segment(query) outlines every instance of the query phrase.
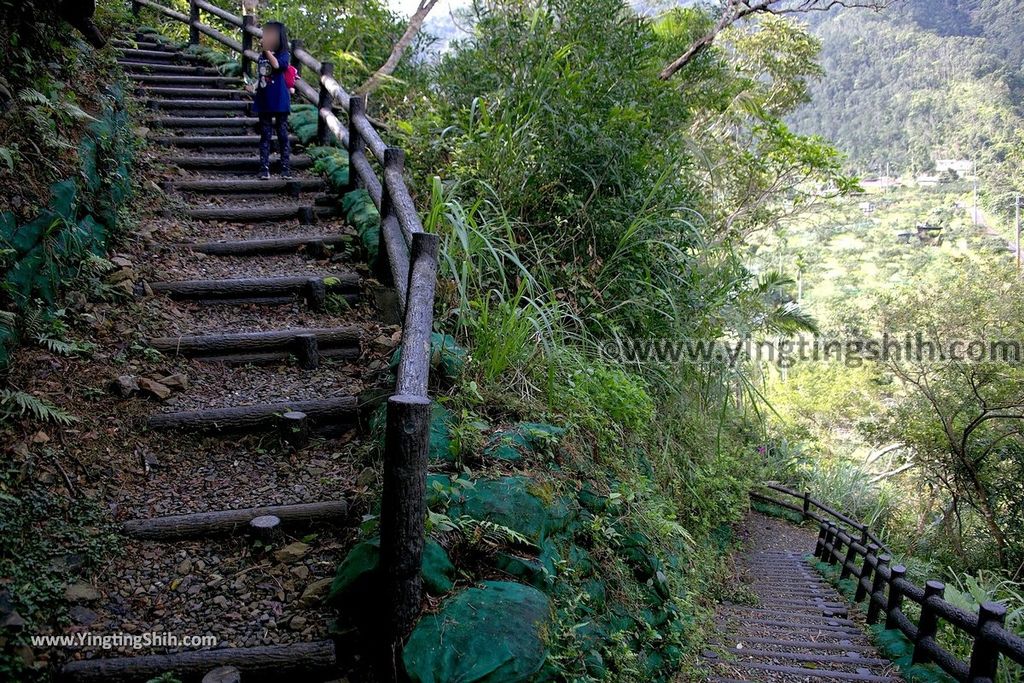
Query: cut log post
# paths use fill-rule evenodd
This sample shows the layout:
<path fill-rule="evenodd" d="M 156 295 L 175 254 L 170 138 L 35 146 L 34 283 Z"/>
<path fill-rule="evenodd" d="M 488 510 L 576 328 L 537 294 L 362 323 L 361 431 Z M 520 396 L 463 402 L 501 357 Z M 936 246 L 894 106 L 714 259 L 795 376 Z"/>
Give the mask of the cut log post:
<path fill-rule="evenodd" d="M 354 95 L 349 97 L 348 144 L 349 159 L 348 180 L 343 192 L 347 193 L 353 191 L 363 186 L 360 176 L 353 161 L 365 157 L 365 142 L 358 130 L 357 119 L 365 115 L 365 101 L 361 95 Z"/>
<path fill-rule="evenodd" d="M 320 363 L 320 357 L 318 340 L 316 334 L 300 334 L 295 337 L 296 355 L 299 361 L 300 367 L 306 370 L 312 370 L 317 368 Z"/>
<path fill-rule="evenodd" d="M 309 435 L 310 431 L 307 417 L 305 413 L 297 411 L 290 411 L 283 414 L 280 421 L 279 430 L 282 441 L 294 451 L 301 450 L 307 446 L 309 442 Z"/>
<path fill-rule="evenodd" d="M 148 424 L 151 429 L 183 429 L 222 432 L 268 429 L 277 424 L 277 415 L 293 410 L 303 412 L 316 424 L 329 421 L 333 423 L 354 423 L 357 417 L 357 398 L 353 396 L 343 396 L 336 398 L 300 401 L 214 409 L 156 414 L 149 417 Z"/>
<path fill-rule="evenodd" d="M 866 616 L 866 620 L 868 624 L 872 624 L 876 623 L 880 612 L 885 603 L 885 599 L 884 590 L 886 582 L 886 578 L 885 574 L 888 566 L 891 561 L 891 555 L 884 554 L 877 557 L 875 570 L 870 593 L 868 597 L 868 610 Z"/>
<path fill-rule="evenodd" d="M 315 214 L 313 206 L 301 206 L 298 210 L 298 218 L 301 225 L 312 225 L 315 221 Z"/>
<path fill-rule="evenodd" d="M 426 511 L 425 492 L 431 409 L 431 401 L 423 396 L 395 395 L 388 400 L 385 448 L 385 460 L 381 510 L 381 566 L 385 583 L 383 593 L 387 601 L 387 631 L 383 642 L 383 661 L 393 664 L 402 642 L 419 615 L 422 592 L 421 570 Z"/>
<path fill-rule="evenodd" d="M 249 32 L 256 25 L 256 20 L 254 16 L 250 14 L 243 15 L 242 38 L 242 60 L 241 65 L 242 73 L 248 76 L 252 76 L 252 61 L 247 54 L 252 51 L 253 43 L 253 35 Z"/>
<path fill-rule="evenodd" d="M 870 544 L 866 552 L 858 581 L 854 600 L 859 603 L 864 600 L 870 587 L 874 568 L 873 563 L 876 559 L 879 548 L 877 544 Z"/>
<path fill-rule="evenodd" d="M 896 617 L 896 613 L 902 609 L 903 591 L 898 585 L 898 581 L 905 578 L 906 572 L 906 567 L 902 565 L 896 565 L 891 568 L 888 584 L 888 596 L 885 609 L 886 613 L 885 625 L 886 629 L 897 629 L 899 623 Z"/>
<path fill-rule="evenodd" d="M 986 602 L 979 606 L 978 621 L 978 627 L 974 639 L 970 661 L 968 679 L 972 683 L 990 683 L 997 680 L 998 665 L 1000 656 L 999 646 L 993 641 L 990 632 L 996 630 L 1001 630 L 1005 623 L 1007 609 L 1004 605 L 994 602 Z"/>
<path fill-rule="evenodd" d="M 345 500 L 277 506 L 272 506 L 168 516 L 127 521 L 122 526 L 123 533 L 134 538 L 164 541 L 229 534 L 250 529 L 250 523 L 258 517 L 271 516 L 278 518 L 281 525 L 303 525 L 321 522 L 334 522 L 342 520 L 346 517 L 348 509 Z"/>
<path fill-rule="evenodd" d="M 189 0 L 189 45 L 198 45 L 200 42 L 200 32 L 197 26 L 201 20 L 200 8 L 194 0 Z"/>
<path fill-rule="evenodd" d="M 334 100 L 333 95 L 324 82 L 325 77 L 333 77 L 334 69 L 334 65 L 329 62 L 322 62 L 320 70 L 320 86 L 318 98 L 317 109 L 319 111 L 332 108 Z M 330 144 L 330 130 L 322 116 L 317 118 L 317 143 L 322 146 L 326 146 Z"/>
<path fill-rule="evenodd" d="M 313 311 L 322 311 L 326 303 L 327 288 L 323 278 L 312 278 L 307 280 L 306 291 L 306 296 L 307 306 Z"/>
<path fill-rule="evenodd" d="M 432 321 L 437 271 L 437 259 L 439 244 L 437 235 L 418 232 L 413 235 L 411 254 L 411 266 L 407 290 L 408 296 L 405 313 L 401 357 L 398 372 L 397 394 L 426 396 L 430 369 Z"/>
<path fill-rule="evenodd" d="M 267 544 L 272 543 L 280 537 L 281 533 L 281 522 L 280 518 L 274 515 L 261 515 L 250 520 L 249 525 L 250 532 L 253 537 Z"/>
<path fill-rule="evenodd" d="M 301 681 L 319 680 L 333 673 L 337 663 L 334 643 L 325 641 L 247 648 L 227 648 L 141 656 L 70 661 L 62 670 L 60 680 L 65 683 L 134 683 L 151 679 L 170 671 L 188 682 L 198 681 L 213 668 L 232 665 L 241 671 L 246 682 Z"/>
<path fill-rule="evenodd" d="M 935 639 L 939 624 L 939 616 L 929 603 L 929 599 L 934 598 L 943 599 L 945 587 L 941 581 L 929 581 L 925 583 L 924 596 L 922 602 L 917 635 L 914 641 L 914 648 L 912 658 L 912 664 L 918 664 L 927 663 L 931 659 L 926 650 L 927 644 Z"/>

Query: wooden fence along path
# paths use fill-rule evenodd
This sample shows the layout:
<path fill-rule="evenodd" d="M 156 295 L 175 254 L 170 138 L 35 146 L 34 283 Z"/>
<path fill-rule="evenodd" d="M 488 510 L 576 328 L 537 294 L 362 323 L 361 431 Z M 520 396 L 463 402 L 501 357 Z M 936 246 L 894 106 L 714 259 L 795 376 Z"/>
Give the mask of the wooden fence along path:
<path fill-rule="evenodd" d="M 335 80 L 331 63 L 318 61 L 296 42 L 292 45 L 293 63 L 319 75 L 315 86 L 300 78 L 297 93 L 318 108 L 318 143 L 344 146 L 350 157 L 348 190 L 365 189 L 380 212 L 380 253 L 378 278 L 395 291 L 402 323 L 401 354 L 394 391 L 388 400 L 381 514 L 381 599 L 386 633 L 376 637 L 385 666 L 419 614 L 421 602 L 420 570 L 426 513 L 425 488 L 430 411 L 428 380 L 438 237 L 425 233 L 403 176 L 403 152 L 386 145 L 365 113 L 365 100 L 348 94 Z M 311 227 L 338 210 L 312 199 L 308 193 L 326 189 L 322 181 L 308 173 L 312 160 L 300 152 L 291 158 L 296 178 L 257 181 L 256 138 L 248 133 L 254 123 L 241 79 L 225 77 L 198 58 L 141 34 L 133 41 L 117 41 L 119 60 L 151 114 L 146 124 L 157 130 L 149 138 L 162 163 L 196 175 L 166 182 L 165 189 L 186 201 L 184 218 L 198 224 L 199 241 L 171 248 L 220 258 L 241 273 L 278 268 L 267 260 L 268 255 L 323 253 L 342 241 L 341 232 L 324 234 Z M 214 668 L 230 664 L 250 676 L 309 681 L 337 678 L 334 645 L 330 640 L 279 645 L 194 651 L 175 654 L 81 660 L 66 664 L 61 678 L 71 681 L 144 681 L 169 671 L 195 681 Z M 323 358 L 359 358 L 362 329 L 357 325 L 277 329 L 254 332 L 205 328 L 200 333 L 149 340 L 151 347 L 164 353 L 229 364 L 278 363 L 294 358 L 303 370 L 315 370 Z M 179 429 L 216 434 L 273 430 L 301 450 L 311 429 L 351 426 L 362 407 L 356 396 L 334 393 L 330 397 L 157 413 L 149 419 L 150 430 Z M 275 272 L 272 276 L 147 282 L 144 294 L 224 306 L 305 306 L 311 318 L 324 311 L 328 296 L 356 302 L 363 288 L 355 271 L 333 271 L 323 276 Z M 240 530 L 262 537 L 279 527 L 316 521 L 339 525 L 347 516 L 345 499 L 206 512 L 133 520 L 123 526 L 127 537 L 167 543 Z M 244 72 L 258 56 L 251 46 L 262 33 L 251 17 L 238 17 L 203 0 L 191 0 L 188 16 L 151 0 L 132 0 L 136 15 L 144 8 L 189 26 L 191 44 L 205 36 L 240 55 Z M 238 31 L 234 38 L 202 22 L 205 12 Z M 250 240 L 242 224 L 258 226 L 259 238 Z M 284 268 L 306 268 L 286 259 Z"/>
<path fill-rule="evenodd" d="M 945 588 L 941 581 L 929 581 L 922 587 L 913 584 L 906 577 L 906 566 L 892 564 L 892 554 L 869 528 L 803 493 L 775 484 L 767 484 L 766 489 L 783 497 L 753 492 L 750 496 L 756 500 L 790 510 L 801 515 L 804 520 L 816 520 L 820 527 L 814 556 L 841 569 L 840 579 L 853 579 L 857 582 L 855 602 L 867 602 L 867 620 L 870 625 L 883 621 L 887 629 L 898 629 L 914 644 L 913 664 L 933 663 L 954 679 L 966 683 L 990 683 L 995 681 L 1001 657 L 1005 657 L 1019 664 L 1024 664 L 1024 639 L 1005 628 L 1006 607 L 1000 603 L 988 602 L 980 605 L 977 613 L 967 612 L 942 599 Z M 970 660 L 961 660 L 938 643 L 937 636 L 941 622 L 948 623 L 973 641 Z M 908 601 L 920 607 L 920 615 L 915 624 L 904 609 Z"/>

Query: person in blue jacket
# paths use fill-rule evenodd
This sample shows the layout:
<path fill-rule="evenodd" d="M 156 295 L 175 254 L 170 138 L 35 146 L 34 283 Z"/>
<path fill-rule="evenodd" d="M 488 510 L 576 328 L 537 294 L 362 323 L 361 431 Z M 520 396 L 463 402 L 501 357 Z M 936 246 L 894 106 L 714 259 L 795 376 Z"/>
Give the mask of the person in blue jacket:
<path fill-rule="evenodd" d="M 261 47 L 262 51 L 257 62 L 257 80 L 255 85 L 252 110 L 258 115 L 260 134 L 260 166 L 259 179 L 270 179 L 269 155 L 272 138 L 276 130 L 281 164 L 281 177 L 290 178 L 290 146 L 288 126 L 288 118 L 290 111 L 290 98 L 285 76 L 290 63 L 289 44 L 286 27 L 280 22 L 272 21 L 264 25 Z"/>

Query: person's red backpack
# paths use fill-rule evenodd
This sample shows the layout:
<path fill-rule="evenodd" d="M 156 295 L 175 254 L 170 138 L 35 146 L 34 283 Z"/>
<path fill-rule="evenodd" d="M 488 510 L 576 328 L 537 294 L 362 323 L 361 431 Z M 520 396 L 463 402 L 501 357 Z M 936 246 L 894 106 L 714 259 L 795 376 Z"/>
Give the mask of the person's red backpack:
<path fill-rule="evenodd" d="M 293 91 L 297 80 L 299 76 L 297 69 L 293 66 L 289 64 L 284 73 L 284 77 L 287 88 L 291 91 Z"/>

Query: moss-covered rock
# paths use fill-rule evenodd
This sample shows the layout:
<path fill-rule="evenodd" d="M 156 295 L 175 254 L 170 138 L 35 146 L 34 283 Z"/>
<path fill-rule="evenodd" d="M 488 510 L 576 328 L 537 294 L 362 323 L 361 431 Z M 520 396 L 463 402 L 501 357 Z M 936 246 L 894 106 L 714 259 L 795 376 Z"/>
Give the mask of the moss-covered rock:
<path fill-rule="evenodd" d="M 474 481 L 473 487 L 454 492 L 449 512 L 452 517 L 464 515 L 480 520 L 486 520 L 512 529 L 538 544 L 550 535 L 566 530 L 579 511 L 575 500 L 559 496 L 547 490 L 526 476 L 512 476 L 493 479 L 481 479 Z"/>
<path fill-rule="evenodd" d="M 517 583 L 491 581 L 461 592 L 446 601 L 438 613 L 424 617 L 414 629 L 403 652 L 403 664 L 413 683 L 516 683 L 530 680 L 543 666 L 547 657 L 546 632 L 551 619 L 550 603 L 546 595 L 535 588 Z"/>
<path fill-rule="evenodd" d="M 482 454 L 485 460 L 494 460 L 517 461 L 527 456 L 542 453 L 553 445 L 564 433 L 564 429 L 550 424 L 525 422 L 506 430 L 500 430 L 491 435 L 484 447 Z"/>
<path fill-rule="evenodd" d="M 373 538 L 358 544 L 351 549 L 338 568 L 327 599 L 328 603 L 337 606 L 361 602 L 371 602 L 379 599 L 380 593 L 379 576 L 378 572 L 380 559 L 380 538 Z M 431 595 L 440 596 L 452 590 L 456 571 L 445 550 L 434 539 L 427 539 L 424 548 L 421 573 L 425 590 Z"/>

